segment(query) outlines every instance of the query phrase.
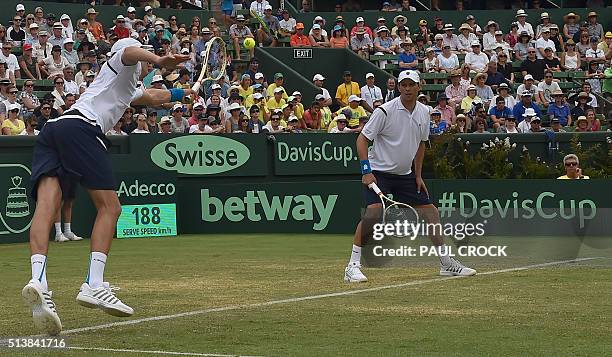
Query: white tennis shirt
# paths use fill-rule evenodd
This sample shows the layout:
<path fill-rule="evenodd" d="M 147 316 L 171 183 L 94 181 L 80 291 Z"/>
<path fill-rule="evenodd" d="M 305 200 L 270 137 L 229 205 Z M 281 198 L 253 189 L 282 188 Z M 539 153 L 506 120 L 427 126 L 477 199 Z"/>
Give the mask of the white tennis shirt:
<path fill-rule="evenodd" d="M 387 114 L 378 109 L 373 112 L 361 133 L 368 139 L 374 142 L 368 156 L 372 170 L 399 175 L 407 175 L 411 173 L 411 167 L 421 142 L 428 141 L 429 133 L 430 114 L 428 108 L 423 104 L 417 101 L 413 112 L 408 111 L 397 97 L 381 106 Z"/>
<path fill-rule="evenodd" d="M 101 128 L 103 133 L 109 132 L 119 120 L 132 101 L 143 94 L 142 90 L 137 89 L 137 82 L 141 72 L 141 68 L 140 63 L 130 66 L 123 65 L 122 56 L 125 49 L 121 49 L 114 54 L 101 68 L 101 70 L 92 83 L 71 108 L 78 110 L 89 119 L 95 120 Z"/>

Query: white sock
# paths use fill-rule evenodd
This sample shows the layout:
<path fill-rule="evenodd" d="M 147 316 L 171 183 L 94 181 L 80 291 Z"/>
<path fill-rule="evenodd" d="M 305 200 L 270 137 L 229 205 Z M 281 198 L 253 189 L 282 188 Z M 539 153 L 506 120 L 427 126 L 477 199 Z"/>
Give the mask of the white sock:
<path fill-rule="evenodd" d="M 71 230 L 71 223 L 64 223 L 64 232 L 65 234 L 69 234 L 72 233 Z"/>
<path fill-rule="evenodd" d="M 57 222 L 55 223 L 54 223 L 56 235 L 57 236 L 62 234 L 61 226 L 61 222 Z"/>
<path fill-rule="evenodd" d="M 359 263 L 360 262 L 361 254 L 361 250 L 362 248 L 353 244 L 352 249 L 351 257 L 349 263 L 353 263 L 355 262 Z"/>
<path fill-rule="evenodd" d="M 45 291 L 48 291 L 48 288 L 46 276 L 46 262 L 47 256 L 40 254 L 35 254 L 31 256 L 31 262 L 32 280 L 38 280 L 42 285 Z"/>
<path fill-rule="evenodd" d="M 89 271 L 88 274 L 87 281 L 91 288 L 97 288 L 102 286 L 103 280 L 104 271 L 107 255 L 103 253 L 99 252 L 91 252 L 90 257 Z"/>
<path fill-rule="evenodd" d="M 443 245 L 437 247 L 437 248 L 439 252 L 439 258 L 442 265 L 446 266 L 450 265 L 451 261 L 450 257 L 449 256 L 449 247 L 443 244 Z"/>

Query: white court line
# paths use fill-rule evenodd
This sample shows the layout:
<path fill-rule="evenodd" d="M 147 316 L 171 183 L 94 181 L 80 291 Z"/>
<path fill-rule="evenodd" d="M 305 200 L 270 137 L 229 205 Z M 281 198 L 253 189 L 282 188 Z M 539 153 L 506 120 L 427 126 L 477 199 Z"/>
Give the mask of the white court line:
<path fill-rule="evenodd" d="M 149 354 L 175 355 L 186 356 L 195 356 L 218 357 L 256 357 L 254 356 L 243 356 L 223 354 L 200 353 L 194 352 L 179 352 L 171 351 L 149 350 L 144 350 L 122 349 L 105 348 L 91 347 L 81 347 L 72 346 L 64 348 L 66 349 L 90 351 L 122 352 L 136 353 Z"/>
<path fill-rule="evenodd" d="M 176 314 L 156 316 L 110 323 L 99 325 L 72 329 L 63 331 L 62 334 L 72 334 L 89 331 L 93 331 L 121 326 L 133 325 L 151 321 L 158 321 L 178 318 L 212 313 L 269 306 L 281 304 L 334 297 L 345 296 L 396 288 L 421 285 L 436 282 L 460 278 L 466 278 L 459 276 L 445 277 L 414 281 L 398 284 L 346 291 L 324 294 L 277 300 L 251 304 L 237 305 L 185 312 Z M 574 263 L 597 259 L 602 259 L 602 257 L 590 257 L 544 263 L 478 273 L 477 276 L 498 274 L 502 273 L 519 271 L 556 265 Z"/>

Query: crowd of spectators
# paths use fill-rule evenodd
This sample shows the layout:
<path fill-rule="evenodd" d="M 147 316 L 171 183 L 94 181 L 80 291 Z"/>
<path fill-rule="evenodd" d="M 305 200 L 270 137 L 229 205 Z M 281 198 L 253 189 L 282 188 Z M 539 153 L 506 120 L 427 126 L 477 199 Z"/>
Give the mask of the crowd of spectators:
<path fill-rule="evenodd" d="M 349 25 L 340 13 L 330 25 L 319 15 L 307 26 L 291 17 L 288 11 L 273 8 L 266 0 L 254 0 L 248 4 L 241 1 L 222 1 L 223 25 L 227 30 L 227 42 L 234 45 L 233 60 L 242 59 L 241 46 L 245 38 L 253 38 L 259 46 L 277 46 L 285 37 L 291 46 L 349 48 L 364 58 L 387 54 L 380 65 L 397 64 L 398 68 L 445 74 L 440 81 L 448 81 L 445 89 L 432 98 L 424 93 L 418 99 L 431 107 L 431 133 L 435 135 L 450 130 L 457 132 L 527 132 L 575 130 L 579 131 L 606 130 L 611 123 L 597 119 L 596 114 L 604 114 L 597 95 L 612 97 L 612 32 L 605 32 L 595 12 L 589 13 L 585 23 L 575 14 L 568 13 L 558 25 L 544 11 L 538 23 L 530 23 L 524 9 L 516 11 L 516 21 L 504 32 L 493 19 L 481 24 L 470 14 L 458 28 L 437 16 L 432 26 L 420 19 L 417 29 L 409 29 L 405 15 L 398 14 L 389 25 L 383 16 L 374 24 L 367 24 L 362 16 Z M 165 18 L 157 17 L 154 6 L 146 5 L 144 17 L 138 19 L 134 6 L 116 17 L 112 26 L 107 27 L 97 20 L 98 9 L 91 7 L 78 19 L 46 13 L 42 7 L 27 9 L 19 3 L 9 26 L 0 26 L 0 122 L 3 135 L 35 135 L 47 120 L 59 116 L 72 105 L 91 83 L 109 55 L 110 46 L 119 39 L 132 36 L 158 55 L 173 53 L 189 54 L 192 58 L 179 70 L 169 72 L 151 65 L 143 71 L 142 86 L 154 88 L 190 88 L 199 71 L 200 54 L 209 40 L 225 32 L 215 18 L 203 19 L 194 16 L 189 24 L 179 23 L 175 14 Z M 394 78 L 388 80 L 384 88 L 377 87 L 374 73 L 355 79 L 349 69 L 343 73 L 343 83 L 332 84 L 334 97 L 326 87 L 325 73 L 316 74 L 311 81 L 323 92 L 314 98 L 306 98 L 278 72 L 268 79 L 259 69 L 259 61 L 251 49 L 246 55 L 247 69 L 239 73 L 230 58 L 226 77 L 206 86 L 200 96 L 154 107 L 128 109 L 110 135 L 121 135 L 135 133 L 181 133 L 288 132 L 325 131 L 335 133 L 359 132 L 375 108 L 399 95 Z M 584 70 L 586 79 L 578 92 L 566 93 L 559 85 L 555 72 Z M 42 98 L 33 91 L 35 80 L 50 79 L 53 90 Z M 252 25 L 240 10 L 245 7 L 261 16 L 267 27 Z M 19 57 L 13 54 L 13 47 L 22 48 Z M 411 12 L 409 1 L 398 2 Z M 520 69 L 514 70 L 512 62 L 520 62 Z M 386 5 L 386 12 L 395 11 Z"/>

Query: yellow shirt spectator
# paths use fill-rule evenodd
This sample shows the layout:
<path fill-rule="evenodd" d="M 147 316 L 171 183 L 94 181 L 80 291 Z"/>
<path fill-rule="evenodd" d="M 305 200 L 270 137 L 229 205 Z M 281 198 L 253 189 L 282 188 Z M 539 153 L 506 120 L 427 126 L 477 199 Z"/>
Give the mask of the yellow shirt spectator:
<path fill-rule="evenodd" d="M 282 97 L 282 93 L 284 93 L 284 91 L 279 88 L 274 91 L 273 95 L 266 103 L 267 108 L 271 111 L 278 108 L 278 109 L 282 109 L 282 107 L 286 104 L 286 100 Z"/>
<path fill-rule="evenodd" d="M 288 95 L 284 89 L 283 84 L 284 86 L 284 78 L 282 74 L 277 72 L 274 76 L 274 83 L 270 84 L 267 89 L 267 97 L 272 97 L 276 88 L 283 88 L 284 92 L 283 93 L 283 99 L 287 99 Z"/>
<path fill-rule="evenodd" d="M 246 98 L 254 93 L 253 87 L 251 86 L 250 86 L 246 89 L 245 89 L 241 86 L 240 85 L 239 91 L 239 95 L 243 97 L 244 98 Z"/>
<path fill-rule="evenodd" d="M 352 77 L 350 71 L 344 71 L 344 83 L 340 84 L 337 88 L 335 97 L 343 107 L 348 105 L 348 98 L 352 95 L 360 96 L 360 88 L 358 83 L 352 81 Z"/>
<path fill-rule="evenodd" d="M 349 121 L 348 126 L 352 128 L 353 127 L 355 127 L 359 125 L 359 119 L 364 116 L 367 116 L 367 113 L 364 108 L 359 105 L 359 102 L 355 101 L 350 103 L 352 104 L 350 105 L 342 108 L 337 111 L 336 114 L 340 114 L 341 113 L 345 110 L 347 109 L 351 111 L 352 115 L 348 119 Z"/>
<path fill-rule="evenodd" d="M 304 108 L 303 104 L 298 102 L 294 107 L 294 115 L 300 120 L 302 120 L 304 113 Z"/>
<path fill-rule="evenodd" d="M 25 124 L 22 120 L 18 119 L 16 120 L 16 124 L 14 123 L 9 119 L 5 119 L 3 123 L 2 124 L 2 134 L 5 135 L 19 135 L 25 128 Z M 9 134 L 7 134 L 7 131 L 9 131 Z M 4 130 L 7 129 L 9 130 Z"/>
<path fill-rule="evenodd" d="M 464 112 L 465 113 L 469 112 L 472 108 L 473 103 L 474 101 L 478 101 L 482 103 L 482 99 L 481 99 L 477 96 L 476 96 L 473 98 L 467 96 L 463 98 L 461 102 L 461 108 Z"/>
<path fill-rule="evenodd" d="M 332 122 L 332 113 L 329 107 L 325 106 L 324 106 L 320 109 L 321 113 L 321 129 L 327 129 L 328 127 Z"/>

